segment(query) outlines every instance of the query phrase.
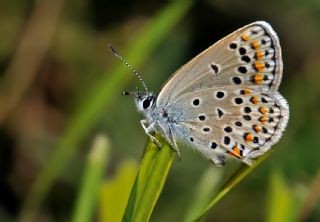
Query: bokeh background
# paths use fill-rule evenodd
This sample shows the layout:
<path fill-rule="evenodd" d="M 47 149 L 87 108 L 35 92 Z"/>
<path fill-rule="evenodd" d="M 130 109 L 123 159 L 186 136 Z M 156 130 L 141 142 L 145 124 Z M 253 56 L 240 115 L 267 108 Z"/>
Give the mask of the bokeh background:
<path fill-rule="evenodd" d="M 320 221 L 319 199 L 320 195 L 320 139 L 320 0 L 279 0 L 263 1 L 212 0 L 188 2 L 129 0 L 106 1 L 102 0 L 78 1 L 53 0 L 21 1 L 0 1 L 0 221 L 26 221 L 30 212 L 35 214 L 33 221 L 70 221 L 86 163 L 94 138 L 101 133 L 106 135 L 111 145 L 107 163 L 103 169 L 103 181 L 99 187 L 97 203 L 94 209 L 93 221 L 112 221 L 110 214 L 116 214 L 114 207 L 119 201 L 119 210 L 125 201 L 144 149 L 146 137 L 139 123 L 142 116 L 136 111 L 132 98 L 120 96 L 123 90 L 134 90 L 139 83 L 129 70 L 115 58 L 107 47 L 110 42 L 139 72 L 153 91 L 158 92 L 168 77 L 183 64 L 218 40 L 240 27 L 258 20 L 269 21 L 278 34 L 283 51 L 284 73 L 280 91 L 289 102 L 291 114 L 287 130 L 269 158 L 256 169 L 212 209 L 206 220 L 211 221 Z M 159 201 L 150 221 L 183 221 L 197 196 L 198 188 L 204 172 L 213 167 L 211 163 L 192 151 L 182 148 L 182 161 L 175 161 Z M 220 174 L 227 175 L 237 164 L 232 162 L 223 169 L 214 169 L 213 180 Z"/>

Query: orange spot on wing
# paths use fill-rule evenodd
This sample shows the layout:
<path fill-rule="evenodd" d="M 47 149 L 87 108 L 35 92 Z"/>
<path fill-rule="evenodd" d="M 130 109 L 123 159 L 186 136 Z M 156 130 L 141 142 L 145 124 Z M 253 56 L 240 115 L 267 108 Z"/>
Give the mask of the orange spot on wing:
<path fill-rule="evenodd" d="M 244 89 L 244 95 L 248 95 L 252 93 L 253 92 L 249 89 Z"/>
<path fill-rule="evenodd" d="M 260 49 L 260 43 L 258 41 L 254 41 L 250 44 L 256 49 Z"/>
<path fill-rule="evenodd" d="M 257 133 L 261 131 L 262 129 L 260 126 L 256 125 L 254 127 L 255 132 Z"/>
<path fill-rule="evenodd" d="M 254 82 L 257 84 L 261 84 L 263 80 L 263 76 L 259 73 L 258 73 L 256 74 L 255 74 L 254 78 Z"/>
<path fill-rule="evenodd" d="M 250 38 L 250 36 L 245 34 L 241 36 L 241 39 L 244 41 L 248 41 Z"/>
<path fill-rule="evenodd" d="M 233 148 L 233 152 L 239 157 L 241 157 L 240 148 L 239 150 L 238 146 L 234 146 Z"/>
<path fill-rule="evenodd" d="M 236 144 L 233 148 L 232 146 L 232 151 L 230 151 L 230 155 L 231 153 L 232 155 L 237 157 L 240 158 L 242 157 L 240 151 L 240 150 Z"/>
<path fill-rule="evenodd" d="M 252 96 L 250 100 L 253 104 L 258 104 L 259 102 L 259 101 L 258 97 L 254 96 Z"/>
<path fill-rule="evenodd" d="M 256 55 L 257 60 L 262 60 L 264 56 L 264 53 L 260 51 L 261 52 L 256 52 L 255 57 Z"/>
<path fill-rule="evenodd" d="M 255 62 L 254 65 L 255 69 L 256 69 L 260 72 L 262 72 L 264 69 L 265 68 L 264 63 L 260 62 Z"/>
<path fill-rule="evenodd" d="M 245 137 L 245 140 L 247 143 L 253 141 L 254 137 L 251 133 L 247 133 Z"/>
<path fill-rule="evenodd" d="M 263 117 L 260 117 L 259 121 L 263 124 L 265 124 L 267 121 L 267 117 L 265 116 L 261 116 Z"/>
<path fill-rule="evenodd" d="M 266 114 L 268 111 L 269 110 L 265 107 L 263 106 L 259 108 L 259 110 L 262 114 Z"/>

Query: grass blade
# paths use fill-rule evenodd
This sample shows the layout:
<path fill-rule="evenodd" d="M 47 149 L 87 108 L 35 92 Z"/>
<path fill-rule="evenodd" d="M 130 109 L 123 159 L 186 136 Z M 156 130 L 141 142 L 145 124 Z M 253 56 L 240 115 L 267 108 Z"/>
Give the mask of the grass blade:
<path fill-rule="evenodd" d="M 301 201 L 298 197 L 302 194 L 297 189 L 293 189 L 293 187 L 288 186 L 283 175 L 278 169 L 271 172 L 270 180 L 269 185 L 269 190 L 267 196 L 267 209 L 266 222 L 277 222 L 304 221 L 308 220 L 298 220 L 298 213 L 301 208 Z"/>
<path fill-rule="evenodd" d="M 142 160 L 138 174 L 131 192 L 126 211 L 123 217 L 123 221 L 135 221 L 140 222 L 149 221 L 151 214 L 156 203 L 162 190 L 170 168 L 174 159 L 176 154 L 168 144 L 162 139 L 157 135 L 156 136 L 163 146 L 159 149 L 154 143 L 150 141 L 147 145 L 146 151 Z"/>
<path fill-rule="evenodd" d="M 204 208 L 209 201 L 212 193 L 217 187 L 219 182 L 221 181 L 223 173 L 222 173 L 221 169 L 218 168 L 214 166 L 210 166 L 204 173 L 201 178 L 199 183 L 196 187 L 196 191 L 192 200 L 191 206 L 189 208 L 186 212 L 185 219 L 184 221 L 189 221 L 196 216 L 198 212 Z"/>
<path fill-rule="evenodd" d="M 108 161 L 110 147 L 109 143 L 106 137 L 102 135 L 98 135 L 95 139 L 92 149 L 88 156 L 87 165 L 85 169 L 83 180 L 81 186 L 78 197 L 76 201 L 74 212 L 72 219 L 73 222 L 88 222 L 92 220 L 92 216 L 94 208 L 96 204 L 98 195 L 99 187 L 101 183 L 105 167 Z"/>
<path fill-rule="evenodd" d="M 100 192 L 100 198 L 98 209 L 98 220 L 96 221 L 103 222 L 120 222 L 125 211 L 126 206 L 130 193 L 132 187 L 136 176 L 138 171 L 138 165 L 136 161 L 130 160 L 124 160 L 117 168 L 115 175 L 111 178 L 105 180 L 101 187 Z"/>

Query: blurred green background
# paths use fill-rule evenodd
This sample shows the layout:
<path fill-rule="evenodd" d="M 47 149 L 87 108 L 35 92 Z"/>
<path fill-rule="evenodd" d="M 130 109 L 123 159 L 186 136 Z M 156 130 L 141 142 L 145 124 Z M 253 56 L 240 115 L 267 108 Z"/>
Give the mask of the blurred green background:
<path fill-rule="evenodd" d="M 320 221 L 320 160 L 320 46 L 320 0 L 253 1 L 217 0 L 195 1 L 191 5 L 186 1 L 134 1 L 124 0 L 110 1 L 96 0 L 86 1 L 82 0 L 74 1 L 53 0 L 23 1 L 0 1 L 0 221 L 27 221 L 29 212 L 34 213 L 34 221 L 70 221 L 75 206 L 87 160 L 94 138 L 101 133 L 106 135 L 111 145 L 105 165 L 100 165 L 104 176 L 98 187 L 98 198 L 94 207 L 92 221 L 117 221 L 111 217 L 123 208 L 142 154 L 146 137 L 139 123 L 142 116 L 137 113 L 132 98 L 120 96 L 123 90 L 134 90 L 139 84 L 130 71 L 116 59 L 107 47 L 110 42 L 141 74 L 150 89 L 157 92 L 172 73 L 189 60 L 224 36 L 249 23 L 259 20 L 269 21 L 278 34 L 283 51 L 284 73 L 280 91 L 289 102 L 291 114 L 287 130 L 269 158 L 215 206 L 207 217 L 206 221 Z M 162 194 L 151 217 L 151 221 L 183 221 L 197 195 L 199 182 L 208 168 L 214 168 L 210 162 L 191 150 L 182 148 L 182 161 L 175 160 Z M 227 167 L 214 172 L 228 174 L 237 163 L 231 160 Z"/>

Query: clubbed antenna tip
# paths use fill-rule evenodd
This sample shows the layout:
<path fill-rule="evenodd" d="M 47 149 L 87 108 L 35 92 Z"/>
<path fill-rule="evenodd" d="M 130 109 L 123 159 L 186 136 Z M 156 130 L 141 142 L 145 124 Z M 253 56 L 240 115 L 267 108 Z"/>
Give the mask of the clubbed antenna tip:
<path fill-rule="evenodd" d="M 116 55 L 118 58 L 119 54 L 113 47 L 109 42 L 108 45 L 108 46 L 115 56 Z"/>
<path fill-rule="evenodd" d="M 130 95 L 130 92 L 125 91 L 121 93 L 123 94 L 121 95 L 126 95 L 124 96 L 129 95 Z"/>

